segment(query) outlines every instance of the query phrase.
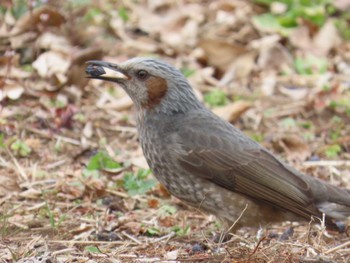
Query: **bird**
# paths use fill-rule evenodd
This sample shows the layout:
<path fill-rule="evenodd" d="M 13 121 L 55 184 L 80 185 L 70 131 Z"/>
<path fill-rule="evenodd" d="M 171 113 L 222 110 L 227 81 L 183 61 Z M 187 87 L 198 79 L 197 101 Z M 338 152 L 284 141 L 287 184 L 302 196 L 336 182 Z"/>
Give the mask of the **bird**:
<path fill-rule="evenodd" d="M 198 100 L 190 84 L 181 71 L 161 59 L 142 57 L 135 57 L 118 64 L 98 60 L 87 61 L 86 73 L 88 78 L 112 82 L 120 86 L 130 97 L 136 107 L 137 123 L 140 144 L 148 164 L 157 180 L 174 196 L 189 205 L 217 217 L 228 226 L 233 223 L 235 229 L 243 227 L 259 227 L 284 221 L 320 220 L 328 229 L 342 231 L 350 214 L 350 190 L 338 187 L 312 176 L 300 172 L 255 141 L 250 138 L 232 124 L 219 117 Z"/>

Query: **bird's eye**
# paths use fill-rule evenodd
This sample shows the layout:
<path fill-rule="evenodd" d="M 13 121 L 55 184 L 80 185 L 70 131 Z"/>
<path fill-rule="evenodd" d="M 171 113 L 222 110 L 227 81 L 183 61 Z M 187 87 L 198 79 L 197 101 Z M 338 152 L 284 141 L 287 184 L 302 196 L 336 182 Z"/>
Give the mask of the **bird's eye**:
<path fill-rule="evenodd" d="M 148 72 L 144 70 L 141 70 L 137 71 L 137 77 L 141 80 L 147 79 L 145 78 L 148 76 Z"/>

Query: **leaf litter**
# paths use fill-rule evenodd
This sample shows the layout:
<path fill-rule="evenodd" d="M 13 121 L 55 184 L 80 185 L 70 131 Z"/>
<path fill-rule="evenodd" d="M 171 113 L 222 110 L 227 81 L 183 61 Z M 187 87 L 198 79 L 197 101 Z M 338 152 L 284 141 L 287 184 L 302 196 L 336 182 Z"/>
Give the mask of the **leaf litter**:
<path fill-rule="evenodd" d="M 218 237 L 223 228 L 214 216 L 203 214 L 172 197 L 155 180 L 150 172 L 137 140 L 136 122 L 131 100 L 121 89 L 111 84 L 85 78 L 86 61 L 102 59 L 117 63 L 131 57 L 149 55 L 163 58 L 181 69 L 188 78 L 200 99 L 222 117 L 233 123 L 250 136 L 304 172 L 350 189 L 350 77 L 350 43 L 344 38 L 347 32 L 338 25 L 350 22 L 343 13 L 347 8 L 347 1 L 334 1 L 335 13 L 318 12 L 322 19 L 312 16 L 297 17 L 295 7 L 286 5 L 283 1 L 207 1 L 139 1 L 66 1 L 59 5 L 54 1 L 7 1 L 0 8 L 0 96 L 0 255 L 2 262 L 169 262 L 348 262 L 350 242 L 348 235 L 329 232 L 302 222 L 287 222 L 258 229 L 243 228 L 226 240 Z M 308 10 L 325 10 L 311 5 Z"/>

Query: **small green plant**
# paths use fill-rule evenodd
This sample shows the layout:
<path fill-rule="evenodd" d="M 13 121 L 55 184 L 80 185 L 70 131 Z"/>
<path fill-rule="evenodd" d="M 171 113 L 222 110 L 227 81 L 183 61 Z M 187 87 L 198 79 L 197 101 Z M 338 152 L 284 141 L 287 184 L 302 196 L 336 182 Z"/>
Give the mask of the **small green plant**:
<path fill-rule="evenodd" d="M 131 172 L 128 172 L 124 175 L 122 183 L 123 186 L 127 191 L 130 196 L 132 196 L 145 193 L 155 186 L 157 183 L 155 179 L 151 178 L 152 179 L 147 179 L 147 178 L 151 172 L 150 170 L 143 169 L 139 169 L 137 173 L 135 174 Z"/>
<path fill-rule="evenodd" d="M 98 8 L 94 7 L 90 7 L 87 12 L 84 16 L 84 20 L 88 22 L 94 21 L 95 18 L 100 16 L 102 15 L 102 11 Z"/>
<path fill-rule="evenodd" d="M 45 202 L 45 211 L 47 216 L 49 217 L 50 225 L 53 228 L 58 228 L 61 224 L 66 218 L 66 215 L 64 214 L 60 216 L 58 220 L 56 220 L 53 212 L 50 208 L 46 200 Z"/>
<path fill-rule="evenodd" d="M 118 14 L 121 19 L 125 22 L 126 22 L 130 19 L 129 18 L 128 12 L 126 8 L 122 6 L 122 8 L 121 6 L 118 10 Z"/>
<path fill-rule="evenodd" d="M 349 117 L 350 115 L 350 93 L 346 93 L 345 96 L 342 96 L 335 100 L 332 100 L 329 105 L 329 107 L 335 110 L 337 110 L 337 112 L 345 112 Z"/>
<path fill-rule="evenodd" d="M 100 151 L 90 159 L 86 169 L 91 171 L 96 170 L 110 169 L 114 169 L 121 168 L 121 165 L 117 162 L 112 159 L 106 152 L 102 151 Z"/>
<path fill-rule="evenodd" d="M 328 67 L 328 63 L 326 58 L 318 57 L 312 55 L 308 55 L 307 57 L 301 58 L 299 57 L 294 60 L 294 67 L 298 74 L 303 75 L 322 74 L 326 72 Z"/>
<path fill-rule="evenodd" d="M 12 151 L 14 151 L 15 154 L 21 157 L 25 157 L 29 155 L 30 154 L 32 150 L 31 149 L 24 141 L 17 139 L 16 141 L 12 143 L 10 147 Z"/>
<path fill-rule="evenodd" d="M 182 67 L 180 70 L 185 77 L 187 78 L 193 75 L 196 71 L 197 70 L 186 67 Z"/>
<path fill-rule="evenodd" d="M 342 150 L 340 145 L 339 144 L 336 144 L 328 146 L 326 150 L 325 149 L 325 153 L 326 157 L 330 158 L 334 158 L 338 156 L 339 153 L 341 153 L 341 149 Z"/>
<path fill-rule="evenodd" d="M 272 13 L 267 13 L 255 16 L 253 19 L 253 22 L 261 27 L 268 29 L 268 30 L 277 32 L 283 35 L 288 35 L 292 29 L 296 28 L 299 24 L 298 20 L 303 20 L 308 21 L 313 24 L 320 27 L 324 24 L 329 16 L 333 14 L 337 10 L 331 5 L 333 1 L 329 0 L 282 0 L 277 1 L 275 0 L 255 0 L 255 2 L 265 5 L 269 7 Z M 279 7 L 278 10 L 275 8 L 278 4 Z"/>
<path fill-rule="evenodd" d="M 178 209 L 174 206 L 168 205 L 166 204 L 162 206 L 158 209 L 158 212 L 157 212 L 159 216 L 163 217 L 175 214 L 177 210 Z"/>
<path fill-rule="evenodd" d="M 295 128 L 297 125 L 295 119 L 288 117 L 289 118 L 285 118 L 280 121 L 282 127 L 286 129 L 288 129 Z"/>
<path fill-rule="evenodd" d="M 99 248 L 95 246 L 85 246 L 84 249 L 89 252 L 92 253 L 98 253 L 100 254 L 101 252 Z"/>
<path fill-rule="evenodd" d="M 205 102 L 211 106 L 223 106 L 227 104 L 228 102 L 227 96 L 226 95 L 223 91 L 218 89 L 215 89 L 205 94 L 204 99 Z"/>
<path fill-rule="evenodd" d="M 186 225 L 182 227 L 178 226 L 174 226 L 172 229 L 172 231 L 173 231 L 177 234 L 175 235 L 181 236 L 185 236 L 189 234 L 191 230 L 191 227 L 188 225 Z"/>
<path fill-rule="evenodd" d="M 160 234 L 160 230 L 158 228 L 154 227 L 151 227 L 147 229 L 146 232 L 148 236 L 155 236 Z"/>
<path fill-rule="evenodd" d="M 0 148 L 5 148 L 4 138 L 4 134 L 2 133 L 0 133 Z"/>

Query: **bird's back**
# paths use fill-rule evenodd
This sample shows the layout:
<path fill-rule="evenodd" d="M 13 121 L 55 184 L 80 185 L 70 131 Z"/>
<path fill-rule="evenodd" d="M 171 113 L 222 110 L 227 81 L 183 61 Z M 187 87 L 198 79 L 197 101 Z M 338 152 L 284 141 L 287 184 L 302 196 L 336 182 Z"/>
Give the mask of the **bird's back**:
<path fill-rule="evenodd" d="M 350 214 L 350 197 L 349 192 L 343 189 L 339 189 L 299 172 L 275 158 L 275 157 L 232 125 L 218 117 L 208 110 L 204 108 L 182 113 L 170 115 L 152 114 L 146 114 L 139 124 L 140 140 L 145 156 L 155 176 L 173 195 L 195 207 L 208 212 L 213 213 L 227 221 L 235 221 L 248 204 L 247 210 L 239 222 L 243 225 L 255 225 L 284 220 L 294 220 L 301 216 L 308 220 L 312 216 L 321 217 L 322 211 L 332 217 L 343 218 Z M 334 198 L 341 199 L 342 205 L 332 203 Z M 333 192 L 333 196 L 329 196 L 329 191 Z M 335 213 L 333 210 L 342 210 Z"/>

